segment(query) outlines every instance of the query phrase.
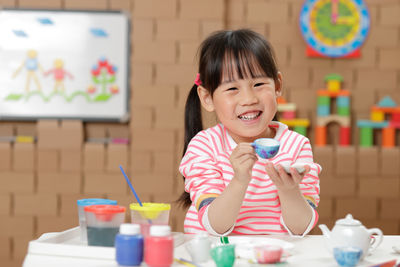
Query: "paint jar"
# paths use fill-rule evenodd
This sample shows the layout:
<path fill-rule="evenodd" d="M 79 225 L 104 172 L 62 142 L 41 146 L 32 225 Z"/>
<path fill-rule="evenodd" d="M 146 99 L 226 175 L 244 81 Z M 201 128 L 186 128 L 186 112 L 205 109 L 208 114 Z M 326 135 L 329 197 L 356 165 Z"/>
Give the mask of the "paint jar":
<path fill-rule="evenodd" d="M 131 217 L 131 222 L 137 224 L 141 226 L 142 235 L 145 237 L 149 234 L 149 230 L 150 226 L 155 225 L 168 225 L 169 220 L 170 204 L 162 203 L 142 203 L 142 207 L 137 203 L 130 203 Z"/>
<path fill-rule="evenodd" d="M 117 263 L 121 266 L 135 266 L 140 265 L 143 260 L 143 248 L 144 240 L 141 234 L 140 229 L 140 225 L 136 224 L 121 224 L 119 232 L 116 236 L 115 240 L 116 258 Z"/>
<path fill-rule="evenodd" d="M 84 207 L 94 205 L 117 205 L 117 201 L 115 200 L 96 198 L 90 198 L 86 199 L 81 199 L 77 200 L 78 212 L 79 219 L 80 233 L 80 240 L 86 243 L 87 243 L 86 222 Z"/>
<path fill-rule="evenodd" d="M 211 249 L 210 254 L 212 258 L 216 264 L 217 267 L 232 267 L 234 263 L 235 259 L 235 245 L 231 244 L 229 244 L 225 245 L 217 246 Z"/>
<path fill-rule="evenodd" d="M 262 246 L 258 246 L 254 247 L 254 250 L 256 258 L 258 263 L 263 264 L 269 264 L 276 263 L 280 262 L 283 251 L 283 248 L 277 245 L 260 245 Z"/>
<path fill-rule="evenodd" d="M 201 234 L 196 234 L 194 238 L 185 244 L 185 247 L 191 257 L 193 262 L 198 263 L 207 262 L 210 258 L 210 256 L 211 242 L 207 233 L 199 233 Z"/>
<path fill-rule="evenodd" d="M 144 259 L 147 266 L 152 267 L 168 267 L 172 265 L 173 261 L 174 247 L 173 242 L 173 238 L 171 234 L 171 230 L 170 226 L 166 225 L 152 225 L 150 228 L 149 235 L 145 237 L 144 254 Z"/>
<path fill-rule="evenodd" d="M 124 222 L 125 216 L 125 212 L 126 208 L 121 206 L 115 205 L 94 205 L 90 206 L 87 206 L 84 208 L 87 226 L 87 237 L 89 246 L 101 246 L 114 247 L 115 237 L 119 230 L 120 225 Z"/>

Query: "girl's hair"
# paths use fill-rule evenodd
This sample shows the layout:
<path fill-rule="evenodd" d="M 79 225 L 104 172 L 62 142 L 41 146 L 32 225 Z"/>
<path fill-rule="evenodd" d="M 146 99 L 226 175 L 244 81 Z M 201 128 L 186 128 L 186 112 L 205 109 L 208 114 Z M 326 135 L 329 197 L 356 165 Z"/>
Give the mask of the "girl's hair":
<path fill-rule="evenodd" d="M 199 71 L 198 71 L 202 86 L 210 92 L 211 96 L 222 81 L 223 76 L 232 81 L 235 73 L 241 80 L 245 77 L 254 78 L 259 76 L 260 72 L 278 82 L 278 71 L 276 62 L 272 47 L 266 39 L 261 35 L 253 31 L 245 29 L 230 31 L 219 31 L 212 34 L 202 42 L 199 49 L 200 53 L 199 58 Z M 194 84 L 188 95 L 185 107 L 185 130 L 183 156 L 186 153 L 187 147 L 191 139 L 199 132 L 203 129 L 201 111 L 201 105 L 197 90 L 198 85 Z M 191 204 L 190 195 L 184 191 L 177 201 L 183 205 L 181 206 L 187 207 Z"/>

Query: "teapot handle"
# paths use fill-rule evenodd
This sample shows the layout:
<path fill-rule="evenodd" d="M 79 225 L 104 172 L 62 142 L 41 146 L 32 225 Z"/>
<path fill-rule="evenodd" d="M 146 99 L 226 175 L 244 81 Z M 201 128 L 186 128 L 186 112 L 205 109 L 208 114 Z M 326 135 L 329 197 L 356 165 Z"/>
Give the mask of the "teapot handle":
<path fill-rule="evenodd" d="M 383 234 L 381 230 L 377 228 L 370 228 L 372 229 L 368 229 L 368 233 L 372 236 L 373 234 L 374 236 L 371 240 L 369 251 L 369 253 L 373 252 L 381 243 L 383 239 Z"/>

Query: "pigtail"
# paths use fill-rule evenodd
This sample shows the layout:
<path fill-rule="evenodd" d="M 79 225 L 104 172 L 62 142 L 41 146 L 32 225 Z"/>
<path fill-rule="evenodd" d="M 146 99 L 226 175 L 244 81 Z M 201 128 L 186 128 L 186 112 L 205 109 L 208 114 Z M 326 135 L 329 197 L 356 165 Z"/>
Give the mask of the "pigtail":
<path fill-rule="evenodd" d="M 198 85 L 194 84 L 190 91 L 186 101 L 185 108 L 185 116 L 184 123 L 185 127 L 184 138 L 184 145 L 183 152 L 182 156 L 184 156 L 186 152 L 189 143 L 194 136 L 199 132 L 203 130 L 202 118 L 201 111 L 201 105 L 199 97 L 197 93 L 197 89 Z M 191 205 L 190 194 L 184 191 L 176 202 L 180 203 L 185 208 Z M 182 178 L 185 180 L 185 177 Z"/>

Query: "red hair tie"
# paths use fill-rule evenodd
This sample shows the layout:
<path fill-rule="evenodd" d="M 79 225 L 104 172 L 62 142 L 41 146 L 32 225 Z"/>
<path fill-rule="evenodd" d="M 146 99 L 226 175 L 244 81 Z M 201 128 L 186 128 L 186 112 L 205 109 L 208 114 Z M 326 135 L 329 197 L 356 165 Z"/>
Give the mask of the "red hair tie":
<path fill-rule="evenodd" d="M 197 86 L 203 85 L 202 84 L 202 83 L 200 79 L 200 75 L 201 74 L 197 73 L 196 78 L 194 82 Z"/>

